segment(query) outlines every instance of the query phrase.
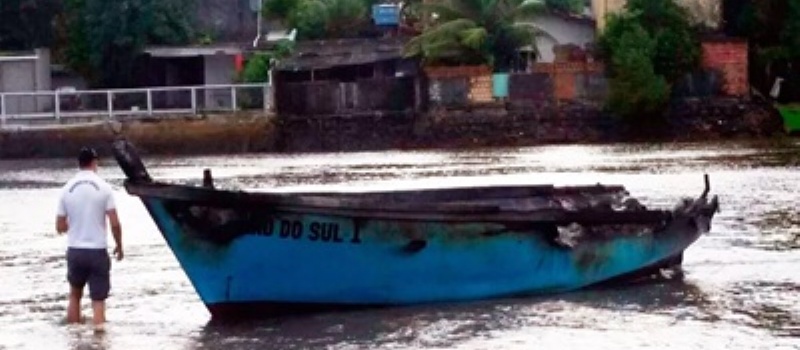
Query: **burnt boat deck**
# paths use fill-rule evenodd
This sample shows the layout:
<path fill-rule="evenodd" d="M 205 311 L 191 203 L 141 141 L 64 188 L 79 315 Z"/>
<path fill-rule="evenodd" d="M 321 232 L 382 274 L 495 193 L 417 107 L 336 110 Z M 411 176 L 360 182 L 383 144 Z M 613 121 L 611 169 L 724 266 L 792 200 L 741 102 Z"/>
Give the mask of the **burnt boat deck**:
<path fill-rule="evenodd" d="M 536 186 L 457 188 L 426 190 L 410 190 L 354 193 L 348 192 L 283 193 L 277 192 L 251 192 L 220 190 L 211 188 L 159 183 L 142 183 L 128 182 L 126 186 L 129 192 L 139 196 L 191 203 L 198 206 L 238 208 L 267 208 L 288 212 L 331 215 L 360 218 L 415 220 L 458 222 L 504 222 L 568 224 L 572 223 L 591 224 L 637 224 L 660 223 L 671 218 L 671 212 L 662 210 L 615 210 L 609 205 L 610 197 L 624 193 L 624 188 L 617 186 L 566 187 Z M 568 209 L 559 205 L 559 200 L 581 202 L 582 208 Z"/>
<path fill-rule="evenodd" d="M 204 171 L 203 187 L 161 183 L 153 181 L 131 144 L 119 139 L 114 145 L 115 156 L 127 178 L 125 185 L 129 193 L 146 198 L 160 199 L 174 205 L 261 211 L 270 210 L 304 214 L 320 214 L 356 218 L 456 222 L 490 222 L 567 225 L 574 223 L 595 225 L 602 224 L 660 224 L 672 219 L 672 212 L 664 210 L 648 210 L 633 200 L 634 206 L 622 201 L 627 194 L 623 186 L 572 186 L 558 187 L 550 185 L 485 186 L 466 188 L 446 188 L 359 192 L 315 192 L 297 193 L 275 192 L 250 192 L 215 189 L 210 170 Z"/>

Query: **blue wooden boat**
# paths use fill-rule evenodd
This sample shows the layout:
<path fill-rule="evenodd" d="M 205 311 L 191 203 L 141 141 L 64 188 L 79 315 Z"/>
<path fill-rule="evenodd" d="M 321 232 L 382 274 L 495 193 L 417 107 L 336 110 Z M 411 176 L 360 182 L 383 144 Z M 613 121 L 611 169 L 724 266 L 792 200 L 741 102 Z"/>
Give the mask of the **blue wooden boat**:
<path fill-rule="evenodd" d="M 710 229 L 712 219 L 719 206 L 717 198 L 708 199 L 709 183 L 698 199 L 684 199 L 672 210 L 648 210 L 618 186 L 558 187 L 546 186 L 482 187 L 359 193 L 269 193 L 216 190 L 208 170 L 202 187 L 154 182 L 131 144 L 119 139 L 114 143 L 114 154 L 127 177 L 126 191 L 140 197 L 198 294 L 215 318 L 269 315 L 335 308 L 371 307 L 459 301 L 571 291 L 615 279 L 650 273 L 659 268 L 679 264 L 684 250 Z"/>

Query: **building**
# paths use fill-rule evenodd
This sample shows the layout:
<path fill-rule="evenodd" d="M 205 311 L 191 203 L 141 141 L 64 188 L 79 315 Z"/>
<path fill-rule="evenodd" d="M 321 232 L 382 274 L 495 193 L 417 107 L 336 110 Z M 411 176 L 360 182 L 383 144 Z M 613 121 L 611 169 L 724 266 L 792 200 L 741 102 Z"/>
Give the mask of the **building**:
<path fill-rule="evenodd" d="M 572 45 L 582 48 L 585 48 L 594 42 L 596 37 L 595 21 L 591 16 L 575 15 L 552 11 L 545 14 L 538 16 L 533 20 L 533 24 L 544 33 L 536 41 L 539 56 L 536 61 L 539 62 L 552 62 L 556 61 L 557 48 L 561 46 Z"/>
<path fill-rule="evenodd" d="M 237 75 L 237 67 L 241 65 L 242 57 L 246 49 L 246 44 L 225 43 L 199 46 L 169 47 L 150 47 L 146 49 L 141 61 L 145 75 L 140 77 L 137 85 L 152 87 L 168 87 L 222 85 L 229 85 L 234 83 Z M 229 109 L 232 105 L 232 96 L 229 89 L 204 89 L 197 97 L 197 105 L 206 110 Z M 191 96 L 185 91 L 177 91 L 154 95 L 154 104 L 170 108 L 191 107 Z"/>
<path fill-rule="evenodd" d="M 385 38 L 368 38 L 304 41 L 298 42 L 291 57 L 281 60 L 273 71 L 276 109 L 279 114 L 294 115 L 323 115 L 369 113 L 378 112 L 401 112 L 410 109 L 419 109 L 422 101 L 418 78 L 418 61 L 404 57 L 403 50 L 406 39 L 394 37 Z"/>
<path fill-rule="evenodd" d="M 37 49 L 31 52 L 0 52 L 0 93 L 51 91 L 50 53 L 48 49 Z M 53 109 L 53 99 L 46 96 L 39 96 L 5 95 L 0 103 L 5 114 L 39 113 Z"/>

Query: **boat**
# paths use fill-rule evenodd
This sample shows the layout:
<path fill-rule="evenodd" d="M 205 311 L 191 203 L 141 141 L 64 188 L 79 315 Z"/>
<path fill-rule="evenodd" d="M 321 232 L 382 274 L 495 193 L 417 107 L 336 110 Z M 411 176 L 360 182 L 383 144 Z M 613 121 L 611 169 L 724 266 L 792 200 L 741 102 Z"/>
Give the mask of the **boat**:
<path fill-rule="evenodd" d="M 794 104 L 777 104 L 776 107 L 783 120 L 784 124 L 784 129 L 786 133 L 791 134 L 797 134 L 800 130 L 800 105 Z"/>
<path fill-rule="evenodd" d="M 614 280 L 653 272 L 661 268 L 680 264 L 684 251 L 711 228 L 711 222 L 720 205 L 717 197 L 709 198 L 710 183 L 707 175 L 701 196 L 681 199 L 670 209 L 648 209 L 619 185 L 564 186 L 543 185 L 421 189 L 363 192 L 308 192 L 248 191 L 217 189 L 209 169 L 204 170 L 203 183 L 194 186 L 161 182 L 152 179 L 133 145 L 121 137 L 113 143 L 114 156 L 126 176 L 124 185 L 128 193 L 140 198 L 213 319 L 264 317 L 303 312 L 457 302 L 569 292 Z"/>

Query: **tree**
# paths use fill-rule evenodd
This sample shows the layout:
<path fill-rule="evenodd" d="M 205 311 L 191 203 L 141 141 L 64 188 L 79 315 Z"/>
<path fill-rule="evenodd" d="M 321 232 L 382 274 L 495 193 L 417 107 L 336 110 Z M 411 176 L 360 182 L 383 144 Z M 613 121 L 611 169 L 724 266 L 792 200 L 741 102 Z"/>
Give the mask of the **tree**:
<path fill-rule="evenodd" d="M 530 23 L 521 23 L 520 20 L 531 18 L 542 11 L 542 5 L 538 2 L 522 0 L 435 0 L 423 6 L 423 10 L 434 15 L 432 26 L 410 41 L 406 48 L 406 55 L 420 57 L 429 64 L 489 64 L 497 71 L 507 70 L 512 64 L 520 48 L 533 44 L 540 31 Z"/>
<path fill-rule="evenodd" d="M 53 21 L 56 14 L 61 11 L 61 1 L 57 0 L 0 0 L 0 50 L 28 50 L 41 47 L 47 47 L 53 42 Z"/>
<path fill-rule="evenodd" d="M 322 0 L 298 0 L 295 8 L 288 16 L 287 21 L 289 26 L 297 29 L 299 39 L 319 39 L 325 37 L 327 33 L 326 28 L 328 17 L 326 5 Z"/>
<path fill-rule="evenodd" d="M 787 52 L 787 56 L 794 59 L 800 58 L 800 2 L 796 1 L 789 1 L 784 24 L 780 34 L 780 39 Z"/>
<path fill-rule="evenodd" d="M 133 82 L 133 66 L 147 44 L 187 44 L 191 37 L 191 17 L 187 17 L 186 13 L 192 13 L 193 0 L 125 0 L 117 1 L 95 0 L 66 0 L 67 29 L 69 42 L 66 52 L 67 62 L 71 67 L 82 74 L 94 86 L 111 88 L 116 87 L 129 87 Z"/>
<path fill-rule="evenodd" d="M 648 33 L 655 40 L 654 65 L 656 74 L 663 76 L 670 82 L 674 82 L 698 66 L 700 55 L 700 44 L 692 24 L 689 20 L 690 16 L 684 8 L 680 6 L 673 0 L 629 0 L 626 6 L 628 12 L 634 14 L 635 19 Z"/>
<path fill-rule="evenodd" d="M 638 117 L 642 115 L 655 115 L 663 108 L 669 97 L 669 86 L 665 78 L 656 73 L 653 60 L 657 53 L 657 43 L 641 25 L 619 16 L 612 16 L 608 25 L 627 28 L 619 37 L 609 43 L 612 47 L 611 62 L 615 72 L 610 84 L 610 95 L 608 105 L 610 109 L 620 116 L 634 122 L 638 121 Z"/>
<path fill-rule="evenodd" d="M 191 42 L 196 33 L 193 28 L 194 24 L 194 18 L 191 14 L 195 13 L 195 0 L 149 0 L 152 1 L 149 6 L 153 14 L 152 26 L 149 30 L 147 40 L 150 45 L 184 45 Z"/>
<path fill-rule="evenodd" d="M 340 38 L 357 36 L 370 22 L 369 7 L 376 0 L 265 0 L 263 16 L 283 21 L 286 26 L 297 29 L 299 38 L 306 39 Z"/>
<path fill-rule="evenodd" d="M 725 17 L 726 23 L 725 30 L 727 34 L 747 38 L 750 49 L 750 83 L 766 95 L 770 92 L 776 78 L 780 77 L 785 79 L 781 89 L 781 101 L 795 101 L 800 100 L 800 55 L 800 3 L 793 0 L 777 0 L 767 1 L 747 0 L 731 1 L 725 3 Z"/>
<path fill-rule="evenodd" d="M 624 13 L 612 15 L 608 18 L 607 27 L 598 40 L 600 52 L 609 64 L 609 71 L 611 92 L 607 106 L 616 114 L 631 121 L 645 121 L 649 118 L 633 118 L 637 116 L 649 115 L 653 116 L 663 108 L 671 95 L 671 85 L 695 69 L 699 65 L 700 47 L 697 37 L 685 11 L 672 0 L 629 0 Z"/>

